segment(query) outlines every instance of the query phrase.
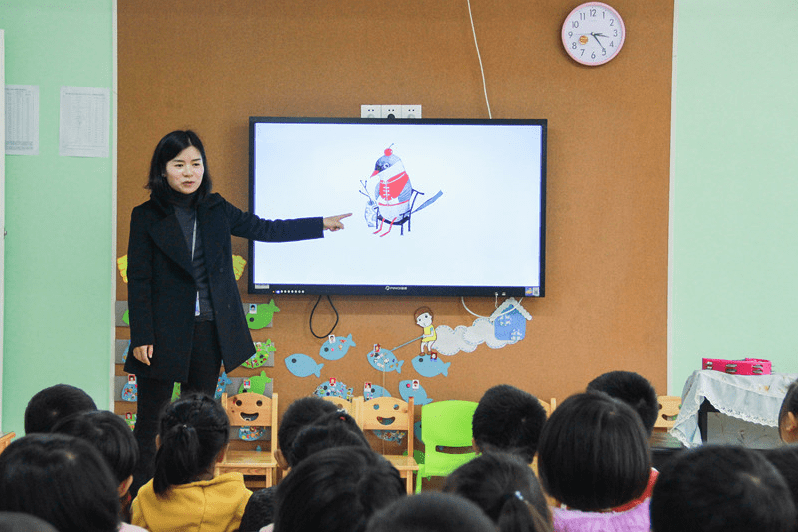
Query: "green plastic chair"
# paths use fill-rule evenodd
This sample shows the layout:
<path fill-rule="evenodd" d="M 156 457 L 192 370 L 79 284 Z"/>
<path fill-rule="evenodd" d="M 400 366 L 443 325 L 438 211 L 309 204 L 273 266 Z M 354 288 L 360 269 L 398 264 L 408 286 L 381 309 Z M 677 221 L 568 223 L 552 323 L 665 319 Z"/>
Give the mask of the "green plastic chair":
<path fill-rule="evenodd" d="M 420 464 L 416 479 L 416 493 L 421 493 L 422 477 L 429 478 L 433 476 L 446 476 L 460 466 L 468 462 L 476 456 L 475 451 L 461 454 L 442 452 L 439 447 L 472 447 L 472 420 L 474 412 L 477 406 L 477 402 L 458 400 L 435 401 L 421 407 L 421 439 L 425 446 L 424 464 Z"/>

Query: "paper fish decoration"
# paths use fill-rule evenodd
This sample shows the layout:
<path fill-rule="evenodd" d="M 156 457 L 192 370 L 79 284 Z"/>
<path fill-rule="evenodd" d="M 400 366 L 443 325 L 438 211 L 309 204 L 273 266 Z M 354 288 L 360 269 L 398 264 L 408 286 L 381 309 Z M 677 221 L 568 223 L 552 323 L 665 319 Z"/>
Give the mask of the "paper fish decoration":
<path fill-rule="evenodd" d="M 330 361 L 342 359 L 346 355 L 350 347 L 357 346 L 352 339 L 352 335 L 351 333 L 346 337 L 336 337 L 331 335 L 329 339 L 322 344 L 319 351 L 319 356 Z"/>
<path fill-rule="evenodd" d="M 433 377 L 441 374 L 448 377 L 448 369 L 451 364 L 451 362 L 444 363 L 436 354 L 423 354 L 414 357 L 412 360 L 412 364 L 417 373 L 425 377 Z"/>
<path fill-rule="evenodd" d="M 368 353 L 367 358 L 372 367 L 373 367 L 379 371 L 386 372 L 395 371 L 401 375 L 401 368 L 405 361 L 399 361 L 396 357 L 389 349 L 382 348 L 377 351 L 373 350 Z"/>
<path fill-rule="evenodd" d="M 311 375 L 315 375 L 319 378 L 321 369 L 324 365 L 323 363 L 318 364 L 308 355 L 298 353 L 290 355 L 285 358 L 285 363 L 287 368 L 294 376 L 301 377 L 307 377 Z"/>
<path fill-rule="evenodd" d="M 339 397 L 350 401 L 354 393 L 354 389 L 352 387 L 348 387 L 342 382 L 335 379 L 331 379 L 319 385 L 314 392 L 314 394 L 320 397 L 328 397 L 330 396 Z"/>
<path fill-rule="evenodd" d="M 232 380 L 227 376 L 226 371 L 223 371 L 218 380 L 217 383 L 214 395 L 215 399 L 220 399 L 222 395 L 226 389 L 227 385 L 232 384 Z"/>
<path fill-rule="evenodd" d="M 251 376 L 245 379 L 241 384 L 237 393 L 253 392 L 262 395 L 266 395 L 265 391 L 267 384 L 271 383 L 273 380 L 266 375 L 265 371 L 261 371 L 260 375 Z"/>
<path fill-rule="evenodd" d="M 133 402 L 137 401 L 137 384 L 135 375 L 128 375 L 128 382 L 124 386 L 121 392 L 121 396 L 122 400 L 126 401 Z"/>
<path fill-rule="evenodd" d="M 275 305 L 273 298 L 268 304 L 256 304 L 256 313 L 247 313 L 246 318 L 248 327 L 251 329 L 261 329 L 269 325 L 273 318 L 273 314 L 281 310 Z"/>
<path fill-rule="evenodd" d="M 415 405 L 425 405 L 430 403 L 433 399 L 428 398 L 425 390 L 418 381 L 410 380 L 402 380 L 399 384 L 399 392 L 402 399 L 407 403 L 412 396 Z"/>
<path fill-rule="evenodd" d="M 265 435 L 265 428 L 261 427 L 249 427 L 245 426 L 239 428 L 239 439 L 246 441 L 255 441 L 261 438 Z"/>
<path fill-rule="evenodd" d="M 256 352 L 252 357 L 242 364 L 242 366 L 248 369 L 255 369 L 264 365 L 268 360 L 270 353 L 276 352 L 276 348 L 270 338 L 265 342 L 254 342 Z"/>
<path fill-rule="evenodd" d="M 247 262 L 243 257 L 237 255 L 233 255 L 232 258 L 233 268 L 235 279 L 238 280 L 241 278 L 242 274 Z"/>

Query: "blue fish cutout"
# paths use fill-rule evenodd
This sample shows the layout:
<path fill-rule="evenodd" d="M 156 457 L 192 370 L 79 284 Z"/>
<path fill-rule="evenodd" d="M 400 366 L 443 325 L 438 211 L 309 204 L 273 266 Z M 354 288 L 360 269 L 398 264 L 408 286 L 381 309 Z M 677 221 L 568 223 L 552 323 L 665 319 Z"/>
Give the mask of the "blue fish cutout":
<path fill-rule="evenodd" d="M 451 362 L 444 363 L 439 357 L 432 358 L 432 355 L 427 354 L 424 354 L 413 357 L 412 364 L 417 373 L 425 377 L 433 377 L 441 374 L 448 377 L 448 369 L 451 364 Z"/>
<path fill-rule="evenodd" d="M 218 380 L 214 396 L 215 399 L 220 399 L 223 393 L 225 392 L 227 385 L 232 384 L 232 380 L 227 376 L 226 371 L 223 371 Z"/>
<path fill-rule="evenodd" d="M 317 364 L 314 359 L 304 354 L 293 354 L 285 357 L 285 363 L 287 368 L 294 376 L 301 377 L 307 377 L 313 374 L 320 378 L 320 372 L 324 364 Z"/>
<path fill-rule="evenodd" d="M 319 356 L 330 361 L 342 359 L 346 355 L 350 347 L 357 346 L 352 339 L 352 335 L 351 333 L 346 337 L 333 337 L 332 341 L 328 340 L 323 343 L 319 351 Z"/>
<path fill-rule="evenodd" d="M 391 395 L 384 387 L 375 384 L 371 384 L 370 393 L 369 399 L 373 399 L 383 397 L 391 397 Z M 365 395 L 366 390 L 364 390 Z"/>
<path fill-rule="evenodd" d="M 406 433 L 403 431 L 392 431 L 374 430 L 373 432 L 375 436 L 382 440 L 390 442 L 400 443 L 400 445 L 406 436 Z"/>
<path fill-rule="evenodd" d="M 329 396 L 339 397 L 350 401 L 354 393 L 354 389 L 346 386 L 343 382 L 337 381 L 333 385 L 329 380 L 319 385 L 314 392 L 314 394 L 320 397 L 331 397 Z"/>
<path fill-rule="evenodd" d="M 399 361 L 393 353 L 389 349 L 381 348 L 377 354 L 372 350 L 367 356 L 369 362 L 376 370 L 384 372 L 397 371 L 397 373 L 401 374 L 401 368 L 405 361 Z"/>
<path fill-rule="evenodd" d="M 423 406 L 432 402 L 432 399 L 428 398 L 425 389 L 419 384 L 417 389 L 413 389 L 413 380 L 402 380 L 399 384 L 399 392 L 402 399 L 407 403 L 411 397 L 414 398 L 414 404 Z"/>

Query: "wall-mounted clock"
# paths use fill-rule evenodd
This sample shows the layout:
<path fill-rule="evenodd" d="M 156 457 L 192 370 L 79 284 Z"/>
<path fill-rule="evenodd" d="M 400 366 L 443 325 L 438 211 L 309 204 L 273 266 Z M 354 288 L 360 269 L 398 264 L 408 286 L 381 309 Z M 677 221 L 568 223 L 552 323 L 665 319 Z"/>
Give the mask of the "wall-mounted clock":
<path fill-rule="evenodd" d="M 562 42 L 566 51 L 575 61 L 588 66 L 597 66 L 608 62 L 618 55 L 624 43 L 626 33 L 624 23 L 620 15 L 613 7 L 601 2 L 586 2 L 573 9 L 564 21 L 562 28 Z"/>

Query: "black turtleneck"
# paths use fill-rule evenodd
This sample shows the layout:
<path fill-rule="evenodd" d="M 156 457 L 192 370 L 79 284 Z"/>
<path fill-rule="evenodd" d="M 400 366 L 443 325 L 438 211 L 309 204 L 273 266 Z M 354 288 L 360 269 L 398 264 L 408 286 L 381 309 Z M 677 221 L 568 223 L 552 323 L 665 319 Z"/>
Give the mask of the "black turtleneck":
<path fill-rule="evenodd" d="M 183 194 L 169 187 L 167 198 L 174 208 L 175 214 L 185 237 L 186 244 L 190 254 L 193 246 L 192 269 L 199 297 L 200 314 L 194 318 L 199 321 L 213 320 L 214 316 L 212 303 L 210 298 L 208 274 L 205 263 L 204 252 L 199 224 L 195 224 L 197 211 L 196 206 L 199 191 L 189 194 Z"/>

